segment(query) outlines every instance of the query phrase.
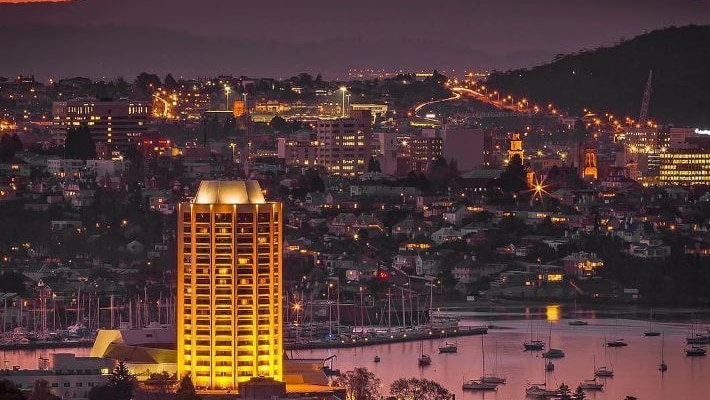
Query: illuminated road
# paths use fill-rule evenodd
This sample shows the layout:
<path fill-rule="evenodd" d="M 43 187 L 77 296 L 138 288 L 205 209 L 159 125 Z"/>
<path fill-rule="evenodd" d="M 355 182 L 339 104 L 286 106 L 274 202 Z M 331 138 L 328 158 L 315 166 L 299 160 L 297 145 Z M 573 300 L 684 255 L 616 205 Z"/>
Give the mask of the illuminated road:
<path fill-rule="evenodd" d="M 450 101 L 456 100 L 461 98 L 462 96 L 461 94 L 457 93 L 455 89 L 452 88 L 453 96 L 445 99 L 434 100 L 422 103 L 414 107 L 414 116 L 421 118 L 427 118 L 418 114 L 423 108 L 433 104 Z"/>

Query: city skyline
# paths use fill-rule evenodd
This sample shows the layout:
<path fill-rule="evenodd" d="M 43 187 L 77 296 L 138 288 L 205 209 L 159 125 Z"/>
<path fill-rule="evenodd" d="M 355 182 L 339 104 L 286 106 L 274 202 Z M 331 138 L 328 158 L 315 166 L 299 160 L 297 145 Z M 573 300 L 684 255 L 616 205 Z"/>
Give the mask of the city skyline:
<path fill-rule="evenodd" d="M 168 72 L 187 77 L 233 73 L 251 75 L 258 73 L 278 77 L 289 76 L 301 72 L 321 72 L 328 77 L 342 77 L 348 68 L 421 69 L 504 69 L 529 66 L 552 60 L 555 54 L 612 45 L 620 40 L 672 25 L 703 24 L 710 20 L 709 2 L 657 0 L 640 6 L 630 1 L 593 3 L 545 1 L 519 4 L 512 1 L 449 2 L 446 6 L 433 9 L 423 1 L 408 2 L 406 7 L 395 3 L 375 6 L 369 2 L 339 5 L 316 0 L 307 3 L 286 3 L 266 6 L 259 3 L 239 3 L 217 0 L 209 7 L 196 7 L 193 0 L 172 1 L 168 13 L 160 2 L 114 2 L 102 0 L 86 0 L 69 2 L 32 4 L 0 4 L 0 29 L 9 60 L 0 75 L 32 74 L 45 77 L 75 73 L 93 77 L 131 75 L 144 70 L 163 74 Z M 108 54 L 94 54 L 86 59 L 85 48 L 96 48 L 98 42 L 114 50 Z M 58 60 L 51 71 L 41 64 L 42 59 Z M 62 61 L 60 55 L 70 55 L 73 61 Z M 182 56 L 183 52 L 193 53 L 189 60 Z M 338 63 L 333 62 L 332 54 L 338 54 Z M 83 46 L 67 46 L 66 43 L 79 43 Z"/>

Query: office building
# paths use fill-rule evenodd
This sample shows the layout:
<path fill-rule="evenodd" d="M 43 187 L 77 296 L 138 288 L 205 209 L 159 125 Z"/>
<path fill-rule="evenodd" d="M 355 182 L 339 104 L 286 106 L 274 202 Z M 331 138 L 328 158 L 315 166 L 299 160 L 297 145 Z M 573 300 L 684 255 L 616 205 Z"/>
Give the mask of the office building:
<path fill-rule="evenodd" d="M 308 131 L 298 132 L 290 136 L 277 138 L 277 152 L 278 158 L 282 160 L 286 166 L 305 167 L 313 167 L 318 165 L 317 159 L 319 144 L 316 134 Z"/>
<path fill-rule="evenodd" d="M 318 152 L 318 164 L 323 165 L 330 174 L 345 176 L 354 176 L 367 172 L 368 163 L 372 155 L 372 144 L 371 115 L 368 109 L 360 111 L 352 111 L 349 118 L 324 119 L 317 121 L 316 126 L 317 139 L 319 143 Z"/>
<path fill-rule="evenodd" d="M 53 102 L 53 121 L 52 132 L 56 143 L 63 144 L 66 138 L 67 130 L 85 125 L 89 128 L 92 137 L 97 148 L 97 155 L 102 158 L 109 158 L 112 151 L 124 151 L 132 144 L 137 144 L 142 134 L 146 132 L 148 123 L 151 113 L 151 103 L 146 101 L 131 101 L 127 100 L 109 101 L 87 100 L 70 100 L 70 101 Z"/>
<path fill-rule="evenodd" d="M 689 128 L 671 128 L 669 147 L 667 151 L 660 154 L 660 170 L 659 179 L 662 183 L 669 184 L 710 184 L 710 136 Z"/>
<path fill-rule="evenodd" d="M 411 164 L 409 170 L 418 173 L 427 173 L 431 168 L 432 164 L 443 156 L 443 139 L 440 137 L 432 137 L 424 138 L 414 137 L 407 142 Z"/>
<path fill-rule="evenodd" d="M 282 302 L 282 204 L 278 202 L 267 202 L 257 181 L 202 181 L 193 201 L 178 204 L 178 291 L 177 326 L 177 365 L 179 377 L 190 374 L 196 387 L 202 390 L 237 390 L 239 384 L 257 377 L 273 378 L 278 381 L 283 381 Z"/>

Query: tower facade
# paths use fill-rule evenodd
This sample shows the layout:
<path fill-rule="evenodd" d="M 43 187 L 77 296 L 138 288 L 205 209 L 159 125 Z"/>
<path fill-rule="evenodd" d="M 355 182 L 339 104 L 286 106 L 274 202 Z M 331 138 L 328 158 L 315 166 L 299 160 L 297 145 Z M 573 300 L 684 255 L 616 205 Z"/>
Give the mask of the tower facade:
<path fill-rule="evenodd" d="M 245 382 L 254 377 L 269 377 L 281 381 L 283 376 L 282 351 L 282 204 L 278 202 L 267 202 L 257 181 L 202 181 L 193 201 L 178 204 L 178 259 L 177 364 L 179 377 L 190 374 L 197 389 L 224 390 L 237 390 L 239 382 Z"/>
<path fill-rule="evenodd" d="M 512 134 L 510 142 L 510 148 L 508 152 L 508 160 L 510 160 L 516 155 L 520 156 L 521 163 L 524 159 L 524 153 L 522 141 L 520 133 L 516 132 Z"/>
<path fill-rule="evenodd" d="M 584 149 L 583 154 L 583 162 L 581 166 L 582 174 L 582 179 L 587 180 L 598 180 L 597 156 L 597 152 L 595 147 L 591 145 L 587 145 Z"/>

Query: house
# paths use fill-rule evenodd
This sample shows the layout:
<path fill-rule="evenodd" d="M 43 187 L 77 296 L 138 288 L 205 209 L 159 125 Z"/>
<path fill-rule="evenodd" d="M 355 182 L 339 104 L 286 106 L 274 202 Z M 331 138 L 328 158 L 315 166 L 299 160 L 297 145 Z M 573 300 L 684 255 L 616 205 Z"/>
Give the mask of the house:
<path fill-rule="evenodd" d="M 670 256 L 671 252 L 670 246 L 665 245 L 659 240 L 646 239 L 639 242 L 630 243 L 627 252 L 630 256 L 649 259 L 662 259 Z"/>
<path fill-rule="evenodd" d="M 428 235 L 429 231 L 429 226 L 424 222 L 420 220 L 416 220 L 412 218 L 407 218 L 392 226 L 391 233 L 395 239 L 414 238 L 420 235 Z"/>
<path fill-rule="evenodd" d="M 354 237 L 362 230 L 366 231 L 371 235 L 378 235 L 384 231 L 384 226 L 377 218 L 370 214 L 364 214 L 357 216 L 352 213 L 340 213 L 333 218 L 328 224 L 329 232 L 339 236 L 347 236 L 351 235 Z"/>
<path fill-rule="evenodd" d="M 445 222 L 453 225 L 458 226 L 462 224 L 464 219 L 472 213 L 464 206 L 460 206 L 458 207 L 452 207 L 447 210 L 443 212 L 442 217 Z"/>
<path fill-rule="evenodd" d="M 423 276 L 438 276 L 440 272 L 441 260 L 441 256 L 437 254 L 432 254 L 426 253 L 417 255 L 415 259 L 415 269 L 416 275 Z"/>
<path fill-rule="evenodd" d="M 392 265 L 394 269 L 407 272 L 408 273 L 412 273 L 416 271 L 417 263 L 417 259 L 418 255 L 413 251 L 408 251 L 404 252 L 401 252 L 395 255 L 393 261 Z"/>
<path fill-rule="evenodd" d="M 583 277 L 592 277 L 596 275 L 596 270 L 604 266 L 604 262 L 593 253 L 581 252 L 573 253 L 563 258 L 562 261 L 563 267 L 566 275 L 580 278 Z"/>
<path fill-rule="evenodd" d="M 455 228 L 449 227 L 444 227 L 431 234 L 431 239 L 434 243 L 438 245 L 451 241 L 461 240 L 464 235 L 461 231 Z"/>
<path fill-rule="evenodd" d="M 345 276 L 346 281 L 351 282 L 364 282 L 369 281 L 375 278 L 378 270 L 377 265 L 364 262 L 354 265 L 348 269 L 346 269 Z"/>

